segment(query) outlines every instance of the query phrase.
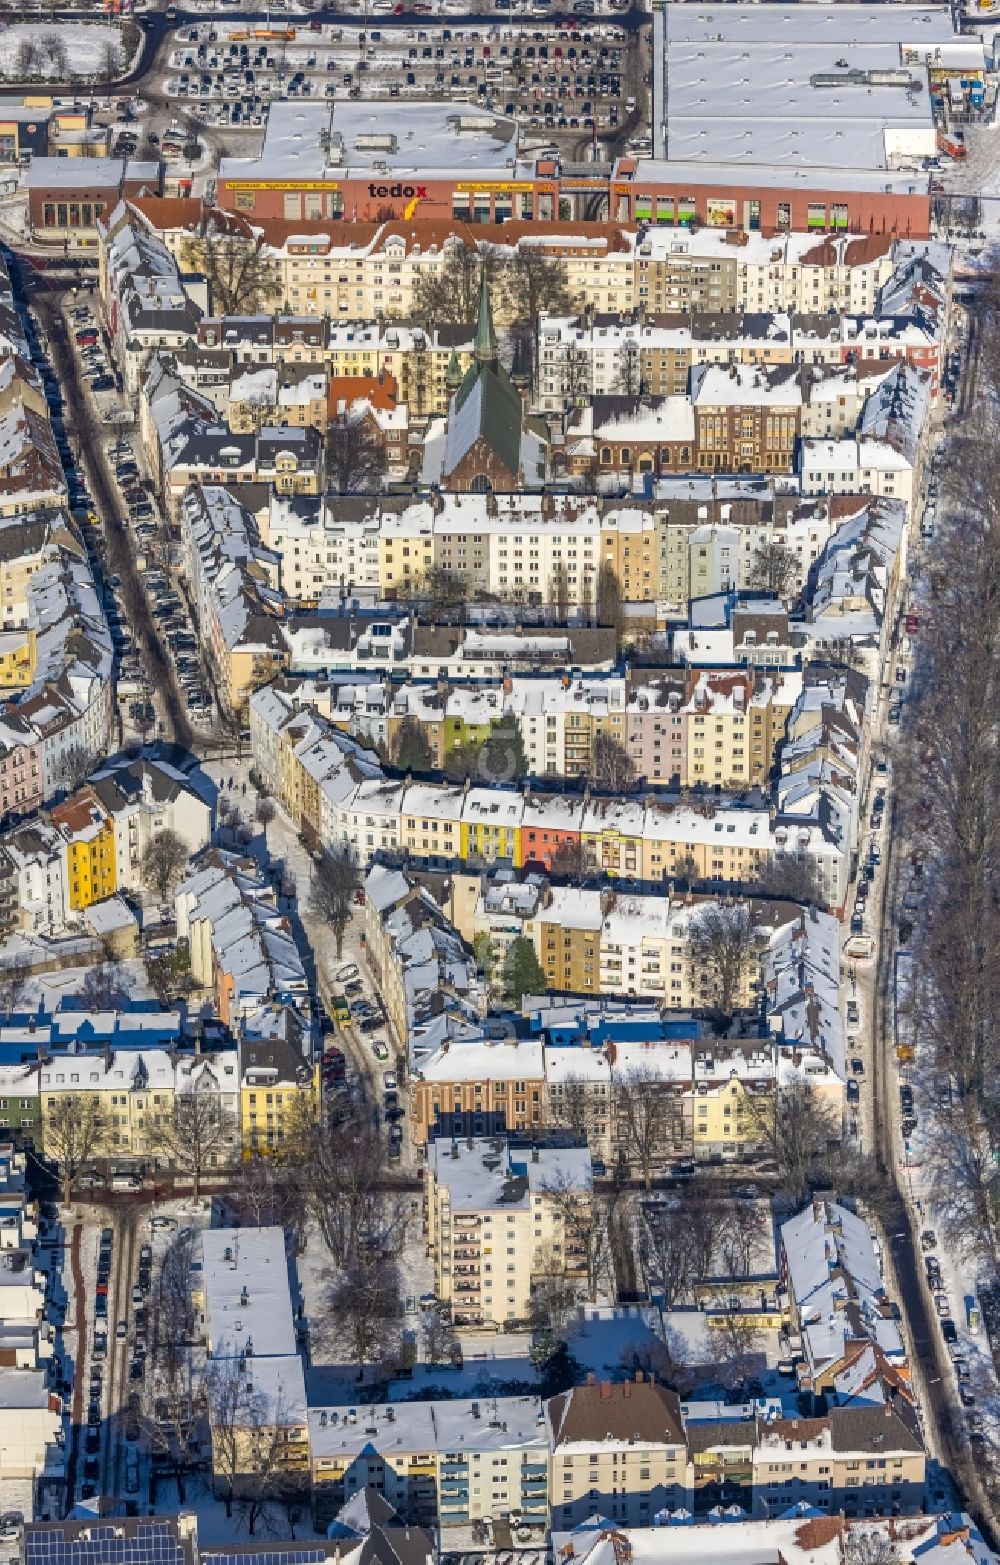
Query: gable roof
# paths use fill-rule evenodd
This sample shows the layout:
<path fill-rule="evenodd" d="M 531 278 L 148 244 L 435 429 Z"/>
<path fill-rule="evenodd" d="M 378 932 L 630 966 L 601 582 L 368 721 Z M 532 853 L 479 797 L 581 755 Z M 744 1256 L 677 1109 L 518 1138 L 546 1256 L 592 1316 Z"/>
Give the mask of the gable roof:
<path fill-rule="evenodd" d="M 548 1402 L 547 1413 L 554 1447 L 577 1442 L 611 1442 L 683 1445 L 685 1441 L 678 1395 L 654 1383 L 643 1381 L 580 1385 Z"/>

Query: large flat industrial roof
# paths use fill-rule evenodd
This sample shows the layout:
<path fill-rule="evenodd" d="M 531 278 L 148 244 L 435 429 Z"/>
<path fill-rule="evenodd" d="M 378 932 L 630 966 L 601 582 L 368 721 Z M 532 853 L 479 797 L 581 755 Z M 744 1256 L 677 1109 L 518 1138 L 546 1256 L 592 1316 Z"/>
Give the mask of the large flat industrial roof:
<path fill-rule="evenodd" d="M 613 178 L 617 180 L 628 177 L 639 191 L 646 186 L 672 186 L 682 195 L 685 182 L 699 188 L 709 181 L 718 183 L 719 187 L 773 188 L 830 191 L 843 190 L 846 180 L 852 190 L 875 193 L 927 195 L 929 175 L 880 169 L 849 169 L 831 164 L 814 166 L 761 163 L 727 163 L 720 159 L 645 159 L 619 159 Z M 629 167 L 635 167 L 634 175 L 625 174 Z"/>
<path fill-rule="evenodd" d="M 940 44 L 956 38 L 948 6 L 880 5 L 842 3 L 826 4 L 669 4 L 666 9 L 671 36 L 694 43 L 728 42 L 778 44 L 786 48 L 833 41 L 846 45 L 853 43 L 866 48 L 874 44 Z"/>
<path fill-rule="evenodd" d="M 656 15 L 657 67 L 655 75 L 654 148 L 670 160 L 741 165 L 839 169 L 881 171 L 908 162 L 915 166 L 935 151 L 935 133 L 926 64 L 982 64 L 982 40 L 956 37 L 947 7 L 878 6 L 849 4 L 727 4 L 715 6 L 668 4 Z"/>
<path fill-rule="evenodd" d="M 514 123 L 471 105 L 443 101 L 397 104 L 359 100 L 326 105 L 276 101 L 269 108 L 264 141 L 259 157 L 223 158 L 219 173 L 222 180 L 330 180 L 368 175 L 386 179 L 408 173 L 430 175 L 437 171 L 481 177 L 511 177 L 516 160 L 517 136 Z"/>

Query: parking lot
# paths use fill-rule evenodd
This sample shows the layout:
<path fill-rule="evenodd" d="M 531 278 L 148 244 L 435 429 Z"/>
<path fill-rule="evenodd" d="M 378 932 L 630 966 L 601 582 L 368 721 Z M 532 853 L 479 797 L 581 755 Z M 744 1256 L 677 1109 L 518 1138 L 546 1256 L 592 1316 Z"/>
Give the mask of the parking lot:
<path fill-rule="evenodd" d="M 206 23 L 186 29 L 174 41 L 164 64 L 163 91 L 179 112 L 159 136 L 165 158 L 179 158 L 191 137 L 187 117 L 202 125 L 250 131 L 264 128 L 268 104 L 278 99 L 425 98 L 472 102 L 516 120 L 527 130 L 590 133 L 613 140 L 639 108 L 644 86 L 640 57 L 647 53 L 643 32 L 629 33 L 614 23 L 581 15 L 520 25 L 371 28 L 330 27 L 297 30 L 294 37 L 280 38 L 278 29 Z"/>

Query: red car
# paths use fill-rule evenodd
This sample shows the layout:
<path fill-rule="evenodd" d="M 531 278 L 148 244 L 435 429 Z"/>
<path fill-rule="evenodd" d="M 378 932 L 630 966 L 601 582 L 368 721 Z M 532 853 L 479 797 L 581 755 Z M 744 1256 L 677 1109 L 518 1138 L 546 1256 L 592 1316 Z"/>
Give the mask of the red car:
<path fill-rule="evenodd" d="M 346 1073 L 346 1061 L 343 1052 L 331 1046 L 324 1054 L 322 1064 L 322 1072 L 325 1080 L 342 1080 Z"/>
<path fill-rule="evenodd" d="M 78 345 L 82 347 L 96 345 L 99 339 L 99 335 L 96 328 L 83 328 L 75 334 L 75 340 Z"/>

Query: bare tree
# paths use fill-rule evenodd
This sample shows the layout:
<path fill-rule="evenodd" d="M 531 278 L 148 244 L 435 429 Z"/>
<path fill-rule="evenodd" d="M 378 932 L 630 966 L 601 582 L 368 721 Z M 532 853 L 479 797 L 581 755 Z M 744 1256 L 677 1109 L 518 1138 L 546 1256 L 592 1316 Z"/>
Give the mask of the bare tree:
<path fill-rule="evenodd" d="M 110 40 L 102 46 L 97 74 L 98 79 L 103 82 L 109 84 L 116 80 L 123 70 L 124 62 L 122 51 L 118 43 Z"/>
<path fill-rule="evenodd" d="M 556 623 L 561 625 L 567 623 L 569 617 L 570 599 L 569 579 L 566 567 L 560 560 L 554 567 L 549 581 L 548 600 L 553 612 Z"/>
<path fill-rule="evenodd" d="M 207 1173 L 221 1166 L 230 1166 L 239 1155 L 238 1123 L 235 1117 L 222 1103 L 218 1087 L 203 1075 L 200 1080 L 175 1092 L 170 1107 L 154 1131 L 157 1148 L 166 1154 L 174 1171 L 191 1176 L 194 1200 L 199 1199 L 202 1180 Z"/>
<path fill-rule="evenodd" d="M 764 1150 L 764 1157 L 774 1163 L 776 1190 L 796 1204 L 807 1196 L 814 1185 L 825 1179 L 830 1145 L 840 1140 L 840 1128 L 830 1107 L 811 1084 L 801 1080 L 795 1080 L 771 1093 L 747 1097 L 750 1135 Z"/>
<path fill-rule="evenodd" d="M 361 1250 L 336 1277 L 327 1300 L 329 1327 L 335 1342 L 357 1368 L 359 1380 L 363 1379 L 366 1367 L 376 1365 L 391 1366 L 398 1354 L 402 1333 L 403 1313 L 398 1272 L 395 1263 L 385 1255 L 370 1248 Z"/>
<path fill-rule="evenodd" d="M 170 828 L 163 828 L 151 839 L 142 856 L 140 867 L 142 882 L 158 904 L 165 905 L 181 877 L 189 861 L 189 848 L 179 834 Z"/>
<path fill-rule="evenodd" d="M 498 301 L 510 325 L 509 330 L 522 364 L 529 374 L 533 385 L 536 364 L 535 332 L 542 313 L 567 315 L 572 311 L 572 299 L 567 285 L 565 269 L 561 259 L 548 255 L 540 246 L 521 243 L 505 255 L 496 283 Z"/>
<path fill-rule="evenodd" d="M 587 1142 L 593 1152 L 598 1151 L 593 1142 L 596 1122 L 596 1110 L 594 1084 L 583 1076 L 569 1076 L 559 1084 L 559 1092 L 552 1094 L 550 1112 L 554 1125 L 571 1131 L 582 1140 Z"/>
<path fill-rule="evenodd" d="M 276 818 L 277 810 L 273 800 L 265 796 L 260 796 L 257 801 L 255 808 L 255 818 L 262 827 L 266 838 L 267 827 Z"/>
<path fill-rule="evenodd" d="M 610 1233 L 614 1196 L 610 1201 L 595 1197 L 591 1188 L 582 1186 L 568 1171 L 559 1171 L 543 1183 L 542 1192 L 558 1219 L 561 1232 L 561 1250 L 550 1258 L 553 1270 L 563 1273 L 581 1273 L 589 1302 L 596 1303 L 601 1284 L 608 1279 L 611 1264 Z"/>
<path fill-rule="evenodd" d="M 722 1268 L 721 1257 L 726 1235 L 728 1216 L 728 1205 L 723 1195 L 708 1176 L 691 1181 L 685 1193 L 685 1206 L 691 1222 L 692 1263 L 696 1278 L 703 1280 L 716 1276 Z"/>
<path fill-rule="evenodd" d="M 711 902 L 700 908 L 689 924 L 689 946 L 692 963 L 698 966 L 702 980 L 701 992 L 717 1015 L 727 1021 L 744 998 L 750 978 L 754 974 L 763 946 L 763 940 L 751 907 L 745 902 Z"/>
<path fill-rule="evenodd" d="M 702 877 L 697 861 L 691 853 L 683 853 L 677 859 L 673 869 L 672 878 L 677 885 L 684 889 L 691 889 L 701 881 Z"/>
<path fill-rule="evenodd" d="M 664 1309 L 669 1312 L 686 1299 L 696 1278 L 694 1246 L 692 1240 L 692 1218 L 685 1204 L 672 1200 L 648 1203 L 643 1207 L 639 1246 L 639 1253 L 649 1288 L 655 1287 L 662 1295 Z"/>
<path fill-rule="evenodd" d="M 439 565 L 431 565 L 411 595 L 423 614 L 435 616 L 451 613 L 457 609 L 463 609 L 471 595 L 468 577 L 464 573 Z"/>
<path fill-rule="evenodd" d="M 183 1506 L 187 1497 L 187 1483 L 198 1465 L 197 1434 L 201 1422 L 202 1382 L 191 1352 L 187 1350 L 165 1357 L 153 1353 L 155 1372 L 147 1375 L 141 1401 L 141 1420 L 145 1441 L 155 1462 L 163 1468 L 176 1485 L 179 1504 Z"/>
<path fill-rule="evenodd" d="M 212 309 L 219 314 L 252 314 L 277 301 L 281 285 L 280 272 L 276 264 L 266 253 L 256 238 L 233 232 L 223 232 L 210 225 L 204 233 L 188 241 L 183 252 L 184 269 L 204 275 L 209 285 Z"/>
<path fill-rule="evenodd" d="M 801 903 L 822 904 L 825 900 L 821 889 L 815 861 L 810 857 L 784 851 L 779 851 L 770 855 L 759 864 L 752 887 L 753 893 L 769 897 L 787 899 Z"/>
<path fill-rule="evenodd" d="M 548 254 L 541 246 L 522 243 L 506 256 L 501 266 L 497 286 L 499 301 L 511 320 L 535 323 L 542 314 L 569 314 L 573 308 L 573 301 L 568 290 L 565 267 L 561 259 Z"/>
<path fill-rule="evenodd" d="M 621 583 L 617 573 L 613 566 L 605 562 L 600 565 L 597 574 L 595 593 L 595 605 L 596 621 L 599 626 L 612 627 L 620 637 L 623 620 L 623 601 Z"/>
<path fill-rule="evenodd" d="M 735 1198 L 721 1202 L 721 1216 L 723 1227 L 720 1249 L 723 1272 L 732 1281 L 749 1278 L 753 1273 L 759 1259 L 761 1243 L 767 1228 L 757 1201 Z"/>
<path fill-rule="evenodd" d="M 251 1537 L 255 1535 L 259 1522 L 268 1520 L 271 1502 L 279 1502 L 286 1514 L 291 1510 L 301 1510 L 308 1494 L 309 1472 L 307 1459 L 302 1466 L 290 1464 L 290 1454 L 295 1450 L 289 1443 L 292 1416 L 283 1394 L 276 1401 L 255 1391 L 248 1391 L 249 1409 L 241 1440 L 245 1465 L 237 1507 L 240 1521 Z M 303 1446 L 303 1457 L 307 1456 L 307 1447 Z"/>
<path fill-rule="evenodd" d="M 68 55 L 65 40 L 55 31 L 47 31 L 43 36 L 40 42 L 41 52 L 46 63 L 50 68 L 50 74 L 58 78 L 63 78 L 67 75 L 69 67 Z"/>
<path fill-rule="evenodd" d="M 50 773 L 50 794 L 71 793 L 87 778 L 94 766 L 96 759 L 93 753 L 80 743 L 72 743 L 53 761 Z"/>
<path fill-rule="evenodd" d="M 325 456 L 327 482 L 330 492 L 342 495 L 380 492 L 387 469 L 387 462 L 384 444 L 378 437 L 370 410 L 365 406 L 344 410 L 329 422 L 326 433 Z"/>
<path fill-rule="evenodd" d="M 0 968 L 0 1010 L 9 1017 L 24 1003 L 30 985 L 31 971 L 28 961 L 20 959 Z"/>
<path fill-rule="evenodd" d="M 632 1164 L 636 1166 L 648 1191 L 651 1187 L 654 1173 L 667 1155 L 675 1134 L 675 1109 L 666 1085 L 652 1070 L 641 1066 L 624 1070 L 612 1069 L 611 1087 L 612 1113 L 616 1114 L 619 1132 L 624 1134 L 624 1150 Z"/>
<path fill-rule="evenodd" d="M 892 830 L 910 836 L 919 875 L 920 912 L 904 935 L 914 952 L 915 1006 L 920 1017 L 921 1079 L 930 1083 L 921 1127 L 935 1200 L 942 1201 L 937 1226 L 967 1265 L 994 1276 L 1000 1240 L 1000 1168 L 992 1151 L 1000 1142 L 1000 937 L 997 917 L 1000 834 L 996 799 L 1000 778 L 1000 754 L 996 742 L 996 693 L 1000 664 L 1000 490 L 990 453 L 996 448 L 996 397 L 1000 384 L 1000 359 L 994 335 L 1000 322 L 1000 286 L 994 273 L 978 302 L 977 393 L 955 431 L 945 475 L 956 519 L 937 528 L 933 556 L 926 561 L 906 730 L 895 756 L 896 801 Z"/>
<path fill-rule="evenodd" d="M 227 1204 L 234 1209 L 241 1223 L 252 1227 L 271 1226 L 279 1220 L 277 1214 L 286 1172 L 273 1157 L 252 1157 L 238 1163 L 229 1191 Z"/>
<path fill-rule="evenodd" d="M 96 1157 L 102 1155 L 107 1143 L 107 1126 L 97 1093 L 71 1092 L 56 1094 L 54 1103 L 43 1109 L 43 1135 L 45 1155 L 57 1164 L 63 1205 L 69 1203 L 72 1187 L 81 1171 Z"/>
<path fill-rule="evenodd" d="M 642 393 L 641 354 L 640 345 L 634 336 L 629 336 L 621 342 L 618 363 L 618 368 L 613 387 L 614 392 L 619 395 L 637 397 Z"/>
<path fill-rule="evenodd" d="M 734 1391 L 742 1391 L 762 1364 L 763 1356 L 764 1333 L 759 1323 L 759 1317 L 752 1308 L 741 1308 L 733 1302 L 721 1311 L 713 1309 L 711 1322 L 713 1346 L 716 1350 L 718 1378 L 724 1386 Z"/>
<path fill-rule="evenodd" d="M 342 955 L 344 933 L 350 918 L 355 895 L 360 885 L 359 869 L 348 850 L 326 850 L 315 870 L 309 896 L 309 910 L 314 917 L 331 927 L 334 932 L 338 961 Z"/>
<path fill-rule="evenodd" d="M 306 1207 L 337 1266 L 344 1269 L 359 1253 L 373 1251 L 395 1255 L 401 1244 L 406 1222 L 405 1208 L 397 1195 L 385 1189 L 385 1148 L 367 1113 L 347 1109 L 340 1123 L 333 1125 L 314 1109 L 303 1107 L 294 1112 L 286 1140 L 290 1161 L 297 1174 Z M 344 1157 L 344 1146 L 350 1146 L 350 1157 Z"/>
<path fill-rule="evenodd" d="M 462 242 L 449 246 L 443 264 L 432 269 L 423 267 L 414 293 L 414 315 L 421 320 L 426 320 L 432 329 L 444 325 L 472 326 L 476 319 L 483 273 L 491 281 L 495 280 L 502 267 L 502 251 L 486 242 L 473 248 Z"/>
<path fill-rule="evenodd" d="M 594 789 L 613 794 L 623 794 L 629 792 L 634 785 L 635 779 L 634 763 L 618 740 L 602 730 L 596 733 L 592 743 L 590 773 Z"/>
<path fill-rule="evenodd" d="M 24 37 L 18 42 L 15 58 L 15 74 L 17 78 L 24 80 L 38 75 L 43 61 L 43 56 L 38 41 L 32 37 Z"/>
<path fill-rule="evenodd" d="M 578 882 L 582 880 L 587 868 L 582 839 L 578 837 L 560 842 L 549 857 L 549 869 L 552 875 Z"/>
<path fill-rule="evenodd" d="M 576 1317 L 580 1303 L 580 1286 L 576 1280 L 554 1270 L 541 1274 L 533 1285 L 530 1304 L 529 1320 L 533 1333 L 531 1356 L 537 1367 L 542 1368 L 566 1342 L 570 1325 Z"/>
<path fill-rule="evenodd" d="M 237 1358 L 210 1358 L 205 1369 L 205 1397 L 208 1407 L 214 1492 L 224 1503 L 227 1517 L 237 1505 L 241 1522 L 252 1536 L 269 1503 L 291 1477 L 287 1464 L 294 1446 L 288 1437 L 300 1427 L 300 1415 L 287 1406 L 284 1391 L 264 1391 L 254 1383 L 255 1361 L 247 1354 Z"/>
<path fill-rule="evenodd" d="M 193 1355 L 192 1342 L 195 1326 L 192 1292 L 195 1280 L 193 1265 L 193 1243 L 189 1233 L 175 1238 L 164 1254 L 150 1301 L 153 1373 L 146 1378 L 142 1406 L 142 1420 L 149 1449 L 174 1479 L 181 1505 L 186 1499 L 186 1482 L 197 1463 L 196 1434 L 200 1424 L 203 1390 L 202 1360 Z"/>
<path fill-rule="evenodd" d="M 421 1323 L 426 1362 L 434 1366 L 452 1362 L 460 1348 L 448 1305 L 439 1301 L 423 1311 Z"/>
<path fill-rule="evenodd" d="M 751 559 L 748 577 L 748 585 L 755 590 L 770 592 L 783 599 L 788 599 L 797 585 L 801 567 L 797 554 L 780 539 L 773 538 L 758 545 Z"/>

